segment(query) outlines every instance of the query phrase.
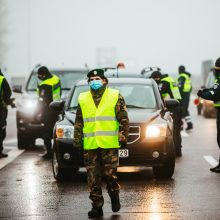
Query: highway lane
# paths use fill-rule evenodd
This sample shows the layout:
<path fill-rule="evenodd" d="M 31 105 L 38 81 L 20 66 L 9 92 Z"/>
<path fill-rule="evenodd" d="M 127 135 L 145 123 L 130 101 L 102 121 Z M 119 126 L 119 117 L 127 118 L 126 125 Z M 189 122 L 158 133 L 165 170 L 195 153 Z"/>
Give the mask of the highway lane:
<path fill-rule="evenodd" d="M 219 152 L 216 141 L 216 128 L 215 119 L 206 119 L 201 116 L 197 116 L 195 107 L 191 106 L 192 117 L 194 122 L 194 128 L 192 132 L 182 133 L 183 141 L 183 156 L 176 159 L 176 167 L 174 175 L 171 180 L 155 180 L 152 173 L 151 168 L 138 167 L 120 168 L 118 174 L 121 187 L 121 199 L 122 207 L 118 214 L 112 213 L 110 206 L 110 200 L 103 185 L 103 190 L 105 201 L 103 219 L 148 219 L 152 220 L 189 219 L 197 219 L 201 220 L 212 219 L 219 219 L 220 212 L 219 208 L 220 196 L 220 189 L 219 187 L 220 175 L 210 172 L 208 169 L 218 161 Z M 77 176 L 73 176 L 71 180 L 60 183 L 55 181 L 52 174 L 51 161 L 43 160 L 39 155 L 43 150 L 42 145 L 25 151 L 6 166 L 0 169 L 0 217 L 3 219 L 87 219 L 87 212 L 90 208 L 90 202 L 88 198 L 88 191 L 86 181 L 86 174 L 83 168 Z M 16 150 L 15 136 L 11 135 L 11 146 L 7 144 L 8 152 Z M 13 116 L 9 118 L 9 120 L 13 120 Z M 6 141 L 10 141 L 9 137 Z"/>

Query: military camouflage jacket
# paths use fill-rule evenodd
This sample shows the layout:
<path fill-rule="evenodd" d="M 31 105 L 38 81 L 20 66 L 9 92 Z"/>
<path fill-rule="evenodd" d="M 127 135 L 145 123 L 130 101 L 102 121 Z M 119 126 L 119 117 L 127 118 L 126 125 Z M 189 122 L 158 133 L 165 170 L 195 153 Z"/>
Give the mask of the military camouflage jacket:
<path fill-rule="evenodd" d="M 127 140 L 129 129 L 129 121 L 126 106 L 125 102 L 123 97 L 119 94 L 119 97 L 117 103 L 116 102 L 115 113 L 116 117 L 119 123 L 119 141 L 122 142 L 127 142 Z M 78 104 L 75 121 L 74 130 L 74 146 L 82 146 L 83 134 L 83 120 L 82 111 L 80 105 Z M 106 86 L 103 86 L 102 88 L 96 91 L 90 90 L 92 94 L 93 99 L 96 106 L 98 106 L 101 100 L 103 94 L 106 88 Z"/>

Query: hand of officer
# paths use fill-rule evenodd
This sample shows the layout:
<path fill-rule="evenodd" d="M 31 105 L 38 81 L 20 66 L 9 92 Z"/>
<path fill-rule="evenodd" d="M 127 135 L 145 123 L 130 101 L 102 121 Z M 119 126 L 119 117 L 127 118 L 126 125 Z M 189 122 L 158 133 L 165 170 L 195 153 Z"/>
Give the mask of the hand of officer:
<path fill-rule="evenodd" d="M 201 96 L 203 92 L 204 91 L 200 90 L 197 92 L 197 96 L 200 97 L 201 97 Z"/>
<path fill-rule="evenodd" d="M 15 98 L 11 98 L 10 101 L 10 106 L 13 108 L 17 107 L 16 106 L 14 102 L 15 100 Z"/>

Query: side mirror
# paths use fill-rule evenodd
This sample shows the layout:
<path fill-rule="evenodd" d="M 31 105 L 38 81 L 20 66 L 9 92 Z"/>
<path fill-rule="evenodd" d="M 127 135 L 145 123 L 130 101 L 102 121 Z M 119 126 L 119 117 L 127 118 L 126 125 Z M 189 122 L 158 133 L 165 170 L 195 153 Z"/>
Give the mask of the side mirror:
<path fill-rule="evenodd" d="M 55 101 L 51 102 L 49 106 L 50 108 L 51 109 L 58 112 L 63 112 L 65 104 L 65 101 L 61 100 L 62 101 Z"/>
<path fill-rule="evenodd" d="M 179 105 L 179 101 L 175 99 L 168 99 L 170 100 L 165 100 L 165 105 L 168 110 L 170 110 L 174 109 Z"/>
<path fill-rule="evenodd" d="M 22 86 L 20 85 L 14 85 L 13 88 L 13 92 L 18 93 L 22 93 Z"/>

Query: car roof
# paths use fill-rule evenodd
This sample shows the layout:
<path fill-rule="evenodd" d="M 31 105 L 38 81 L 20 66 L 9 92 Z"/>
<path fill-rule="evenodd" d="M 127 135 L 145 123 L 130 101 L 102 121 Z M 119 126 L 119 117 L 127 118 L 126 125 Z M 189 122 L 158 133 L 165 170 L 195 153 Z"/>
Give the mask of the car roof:
<path fill-rule="evenodd" d="M 108 78 L 108 80 L 110 84 L 113 83 L 113 84 L 116 83 L 121 83 L 126 84 L 124 83 L 132 84 L 136 84 L 153 85 L 153 79 L 141 78 L 131 78 L 128 77 L 124 78 Z M 87 80 L 81 80 L 77 82 L 76 85 L 77 86 L 87 85 L 88 84 Z"/>

